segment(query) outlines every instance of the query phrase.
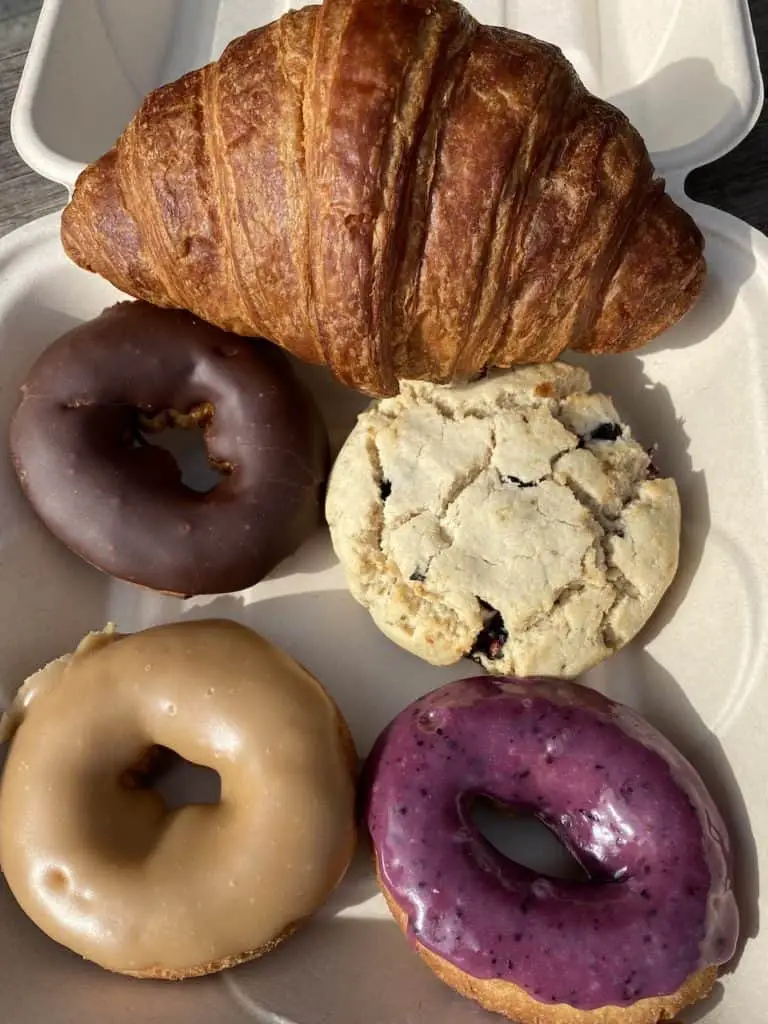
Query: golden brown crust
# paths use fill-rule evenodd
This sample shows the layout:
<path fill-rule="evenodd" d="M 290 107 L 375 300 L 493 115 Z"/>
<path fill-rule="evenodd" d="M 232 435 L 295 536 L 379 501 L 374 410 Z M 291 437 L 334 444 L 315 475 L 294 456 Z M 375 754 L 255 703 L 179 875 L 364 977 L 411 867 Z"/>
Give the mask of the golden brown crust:
<path fill-rule="evenodd" d="M 588 94 L 557 48 L 507 29 L 480 26 L 453 0 L 326 0 L 322 7 L 304 8 L 232 42 L 218 62 L 151 93 L 111 152 L 84 171 L 62 219 L 62 240 L 71 258 L 133 295 L 163 306 L 181 306 L 228 330 L 270 338 L 304 359 L 327 363 L 342 380 L 372 394 L 395 393 L 400 378 L 447 380 L 473 375 L 488 365 L 555 360 L 567 346 L 589 352 L 617 352 L 639 346 L 678 320 L 696 300 L 704 280 L 703 239 L 690 217 L 665 196 L 640 137 L 620 111 Z"/>
<path fill-rule="evenodd" d="M 181 971 L 170 969 L 157 965 L 138 972 L 132 971 L 115 972 L 139 979 L 147 979 L 171 981 L 178 981 L 202 976 L 237 966 L 270 953 L 301 926 L 302 922 L 296 922 L 284 930 L 279 936 L 255 950 L 251 950 L 218 960 L 203 964 Z"/>
<path fill-rule="evenodd" d="M 579 1010 L 564 1004 L 543 1004 L 512 983 L 495 979 L 474 979 L 415 940 L 415 949 L 427 965 L 442 981 L 462 995 L 477 1002 L 485 1009 L 502 1015 L 521 1024 L 651 1024 L 671 1020 L 685 1008 L 703 999 L 712 991 L 717 975 L 717 967 L 706 968 L 689 977 L 680 989 L 670 995 L 644 999 L 626 1007 L 608 1006 L 593 1010 Z M 408 918 L 387 890 L 377 869 L 377 880 L 392 915 L 403 932 L 408 936 Z"/>

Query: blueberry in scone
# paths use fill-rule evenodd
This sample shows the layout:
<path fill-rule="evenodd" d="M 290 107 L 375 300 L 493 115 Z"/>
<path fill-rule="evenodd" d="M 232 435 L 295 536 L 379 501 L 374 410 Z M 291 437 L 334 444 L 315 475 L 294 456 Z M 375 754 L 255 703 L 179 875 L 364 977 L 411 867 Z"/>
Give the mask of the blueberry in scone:
<path fill-rule="evenodd" d="M 333 542 L 353 596 L 368 609 L 379 628 L 398 644 L 435 665 L 449 665 L 468 655 L 494 674 L 576 676 L 623 646 L 643 627 L 675 576 L 679 555 L 680 507 L 675 481 L 658 477 L 647 451 L 635 441 L 607 395 L 591 393 L 589 375 L 581 368 L 557 363 L 522 367 L 458 387 L 404 381 L 399 395 L 373 404 L 359 419 L 333 469 L 325 508 Z"/>

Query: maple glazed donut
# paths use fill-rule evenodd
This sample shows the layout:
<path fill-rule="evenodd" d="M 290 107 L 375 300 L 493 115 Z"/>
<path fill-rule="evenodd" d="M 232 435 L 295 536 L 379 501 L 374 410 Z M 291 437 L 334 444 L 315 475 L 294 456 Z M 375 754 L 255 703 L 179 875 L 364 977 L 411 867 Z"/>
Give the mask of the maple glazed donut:
<path fill-rule="evenodd" d="M 287 358 L 267 341 L 240 339 L 180 311 L 161 310 L 139 301 L 116 305 L 61 337 L 40 356 L 29 374 L 11 425 L 11 454 L 25 495 L 51 532 L 85 560 L 116 577 L 181 596 L 238 591 L 256 583 L 304 541 L 319 524 L 330 455 L 326 430 L 312 397 L 295 376 Z M 169 426 L 202 427 L 209 462 L 221 473 L 220 482 L 203 494 L 183 483 L 180 470 L 170 452 L 146 441 L 145 435 Z"/>
<path fill-rule="evenodd" d="M 295 661 L 250 630 L 232 621 L 212 620 L 162 626 L 124 637 L 108 632 L 88 636 L 73 654 L 53 662 L 25 682 L 3 722 L 4 738 L 11 740 L 0 793 L 0 861 L 7 883 L 24 911 L 51 938 L 109 970 L 134 976 L 172 980 L 205 974 L 261 956 L 287 936 L 323 902 L 347 870 L 354 846 L 354 747 L 344 719 L 319 683 Z M 157 791 L 135 786 L 134 770 L 157 748 L 169 748 L 190 762 L 217 770 L 222 782 L 218 804 L 190 804 L 170 811 Z"/>
<path fill-rule="evenodd" d="M 416 702 L 400 714 L 378 740 L 367 765 L 366 815 L 375 850 L 377 874 L 391 911 L 425 961 L 443 981 L 485 1007 L 525 1024 L 650 1024 L 670 1018 L 711 991 L 718 967 L 733 955 L 738 931 L 738 914 L 732 888 L 729 839 L 720 816 L 697 773 L 676 749 L 637 713 L 577 684 L 563 681 L 475 678 L 449 684 Z M 480 796 L 540 818 L 572 853 L 588 875 L 587 881 L 569 882 L 543 876 L 506 858 L 482 836 L 470 815 L 473 798 Z"/>

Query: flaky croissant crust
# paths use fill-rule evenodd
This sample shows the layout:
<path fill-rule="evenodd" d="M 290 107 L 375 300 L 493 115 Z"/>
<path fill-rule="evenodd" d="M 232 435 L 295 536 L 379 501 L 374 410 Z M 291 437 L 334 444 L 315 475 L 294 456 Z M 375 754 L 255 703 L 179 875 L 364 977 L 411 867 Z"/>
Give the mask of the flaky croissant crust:
<path fill-rule="evenodd" d="M 568 347 L 595 353 L 623 351 L 642 344 L 678 320 L 698 297 L 705 274 L 702 237 L 690 217 L 665 194 L 641 138 L 619 111 L 588 93 L 557 48 L 508 29 L 481 26 L 453 0 L 328 0 L 320 7 L 304 8 L 230 43 L 220 60 L 150 94 L 113 149 L 83 172 L 62 221 L 62 240 L 71 259 L 130 294 L 161 306 L 180 307 L 235 333 L 267 337 L 305 360 L 327 363 L 340 379 L 370 394 L 393 394 L 404 377 L 444 381 L 474 375 L 485 367 L 554 360 Z"/>

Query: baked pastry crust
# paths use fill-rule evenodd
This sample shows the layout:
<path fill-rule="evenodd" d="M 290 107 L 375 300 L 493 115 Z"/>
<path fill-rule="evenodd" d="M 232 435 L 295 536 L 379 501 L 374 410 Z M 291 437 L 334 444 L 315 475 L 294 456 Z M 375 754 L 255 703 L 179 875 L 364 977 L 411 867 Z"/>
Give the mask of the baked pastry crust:
<path fill-rule="evenodd" d="M 640 136 L 620 111 L 588 93 L 558 48 L 508 29 L 481 26 L 453 0 L 327 0 L 323 5 L 294 12 L 231 43 L 218 61 L 150 94 L 113 149 L 83 172 L 62 221 L 62 243 L 72 259 L 130 294 L 161 306 L 180 307 L 232 332 L 269 338 L 304 359 L 327 364 L 341 380 L 370 394 L 394 394 L 401 379 L 467 379 L 485 367 L 555 360 L 567 347 L 595 353 L 625 351 L 645 343 L 684 316 L 701 291 L 705 273 L 702 236 L 689 216 L 666 195 Z"/>

